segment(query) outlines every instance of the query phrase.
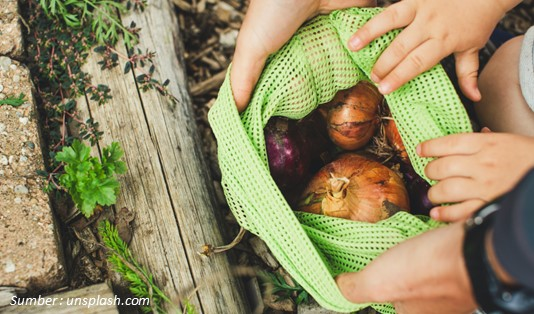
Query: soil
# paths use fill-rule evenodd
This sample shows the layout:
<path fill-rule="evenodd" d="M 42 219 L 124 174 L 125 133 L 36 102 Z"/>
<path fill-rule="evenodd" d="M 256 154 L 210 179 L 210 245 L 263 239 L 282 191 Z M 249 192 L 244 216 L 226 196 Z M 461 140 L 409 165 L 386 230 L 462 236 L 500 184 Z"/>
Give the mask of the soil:
<path fill-rule="evenodd" d="M 216 100 L 218 91 L 227 68 L 232 59 L 237 34 L 250 0 L 174 0 L 177 9 L 185 50 L 184 58 L 186 63 L 189 84 L 196 113 L 196 118 L 202 135 L 204 152 L 211 163 L 212 172 L 220 206 L 228 218 L 228 228 L 237 233 L 238 227 L 229 210 L 220 187 L 220 180 L 221 176 L 217 161 L 216 142 L 207 120 L 207 113 Z M 534 23 L 534 0 L 525 0 L 505 16 L 497 27 L 504 31 L 504 37 L 522 34 Z M 245 266 L 256 266 L 272 272 L 276 269 L 266 263 L 253 253 L 249 243 L 254 241 L 250 235 L 236 248 L 239 252 L 239 263 Z M 502 36 L 495 36 L 480 52 L 481 67 L 483 67 L 500 43 Z M 289 305 L 282 309 L 280 304 L 269 302 L 266 306 L 266 313 L 291 312 L 295 311 L 295 307 Z M 450 57 L 441 62 L 457 88 L 457 82 L 454 71 L 454 59 Z M 386 6 L 398 1 L 379 0 L 379 5 Z M 467 98 L 461 98 L 467 106 L 468 102 Z M 277 271 L 284 271 L 280 267 Z"/>

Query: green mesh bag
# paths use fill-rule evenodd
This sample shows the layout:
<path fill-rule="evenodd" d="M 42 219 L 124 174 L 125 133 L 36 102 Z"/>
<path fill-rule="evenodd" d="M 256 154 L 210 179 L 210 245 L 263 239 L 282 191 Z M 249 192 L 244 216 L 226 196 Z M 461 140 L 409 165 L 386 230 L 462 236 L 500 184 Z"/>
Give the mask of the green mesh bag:
<path fill-rule="evenodd" d="M 280 263 L 323 307 L 340 312 L 353 312 L 370 305 L 381 313 L 395 313 L 390 304 L 353 304 L 344 298 L 335 284 L 334 277 L 342 272 L 357 271 L 387 249 L 408 238 L 438 226 L 436 221 L 401 212 L 386 220 L 372 224 L 292 211 L 270 175 L 266 153 L 263 129 L 271 116 L 278 116 L 299 119 L 307 115 L 319 105 L 330 101 L 337 91 L 349 88 L 361 80 L 368 80 L 370 71 L 377 58 L 399 31 L 389 32 L 355 54 L 345 47 L 350 35 L 382 9 L 362 9 L 352 8 L 317 17 L 303 26 L 284 47 L 270 57 L 245 112 L 239 114 L 235 106 L 228 75 L 221 89 L 217 100 L 209 114 L 209 120 L 218 143 L 218 153 L 224 191 L 231 209 L 241 225 L 264 240 Z M 414 148 L 419 142 L 453 133 L 470 132 L 471 128 L 467 115 L 453 87 L 441 66 L 437 65 L 386 97 L 414 168 L 420 174 L 429 160 L 418 157 Z"/>

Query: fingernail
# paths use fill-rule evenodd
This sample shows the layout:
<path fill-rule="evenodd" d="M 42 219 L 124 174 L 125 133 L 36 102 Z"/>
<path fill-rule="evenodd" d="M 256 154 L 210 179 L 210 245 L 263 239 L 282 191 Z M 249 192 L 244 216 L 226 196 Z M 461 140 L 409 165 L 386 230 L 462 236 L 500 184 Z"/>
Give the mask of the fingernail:
<path fill-rule="evenodd" d="M 422 148 L 421 150 L 421 144 L 418 144 L 416 147 L 416 151 L 418 155 L 422 157 L 421 152 Z"/>
<path fill-rule="evenodd" d="M 372 72 L 370 76 L 371 80 L 376 83 L 379 83 L 380 81 L 380 79 L 376 74 Z"/>
<path fill-rule="evenodd" d="M 437 208 L 435 208 L 430 211 L 430 217 L 435 220 L 438 220 L 439 218 L 439 212 Z"/>
<path fill-rule="evenodd" d="M 391 85 L 389 83 L 385 82 L 379 84 L 378 89 L 381 94 L 386 95 L 390 93 L 391 91 Z"/>
<path fill-rule="evenodd" d="M 352 37 L 349 41 L 349 48 L 354 51 L 360 50 L 361 42 L 360 38 L 356 37 Z"/>

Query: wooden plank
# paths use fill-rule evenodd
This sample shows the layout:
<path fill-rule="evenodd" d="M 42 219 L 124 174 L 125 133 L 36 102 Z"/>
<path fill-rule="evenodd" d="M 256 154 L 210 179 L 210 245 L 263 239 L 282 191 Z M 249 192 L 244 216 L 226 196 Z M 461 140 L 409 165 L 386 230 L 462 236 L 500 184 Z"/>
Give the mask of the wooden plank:
<path fill-rule="evenodd" d="M 132 252 L 139 262 L 150 270 L 165 293 L 177 302 L 178 293 L 194 285 L 181 236 L 178 229 L 173 207 L 167 191 L 167 187 L 161 166 L 157 148 L 151 138 L 151 133 L 145 119 L 143 109 L 133 76 L 123 74 L 124 60 L 120 60 L 120 66 L 110 70 L 102 71 L 97 63 L 100 59 L 96 54 L 91 53 L 83 70 L 91 74 L 94 82 L 108 85 L 112 92 L 112 98 L 105 106 L 89 100 L 87 112 L 100 124 L 100 130 L 104 133 L 98 147 L 104 147 L 114 141 L 119 142 L 125 152 L 125 160 L 128 170 L 125 175 L 120 176 L 121 192 L 117 200 L 117 208 L 126 207 L 135 212 L 134 235 L 130 245 Z M 117 48 L 120 53 L 126 54 L 123 43 L 119 42 Z M 196 308 L 201 305 L 196 297 L 191 302 Z"/>
<path fill-rule="evenodd" d="M 16 304 L 0 308 L 0 312 L 11 314 L 19 313 L 32 314 L 65 314 L 69 313 L 88 314 L 112 314 L 119 313 L 117 309 L 118 302 L 126 302 L 126 300 L 121 300 L 115 297 L 112 291 L 106 283 L 89 286 L 75 290 L 44 296 L 40 296 L 32 298 L 22 298 L 16 301 Z M 21 303 L 28 305 L 15 305 Z M 132 301 L 137 302 L 137 300 L 129 300 L 128 302 Z"/>
<path fill-rule="evenodd" d="M 155 76 L 171 79 L 170 91 L 179 101 L 174 104 L 154 91 L 138 94 L 133 73 L 127 76 L 122 73 L 125 63 L 121 58 L 119 67 L 108 71 L 101 71 L 97 63 L 99 58 L 91 53 L 84 70 L 92 75 L 94 83 L 107 84 L 112 91 L 113 98 L 108 104 L 101 106 L 92 101 L 88 101 L 88 107 L 79 109 L 85 113 L 84 120 L 90 116 L 100 123 L 100 130 L 104 132 L 100 147 L 107 145 L 112 141 L 119 141 L 124 147 L 128 173 L 120 178 L 122 187 L 117 203 L 118 209 L 124 206 L 136 212 L 135 229 L 131 247 L 134 256 L 151 271 L 164 292 L 177 304 L 179 295 L 190 292 L 192 286 L 201 286 L 190 301 L 199 313 L 249 313 L 240 281 L 233 277 L 227 257 L 222 254 L 209 259 L 201 258 L 197 253 L 205 242 L 216 245 L 225 243 L 218 227 L 222 219 L 214 212 L 217 208 L 207 165 L 202 154 L 192 106 L 187 90 L 187 84 L 183 64 L 176 56 L 182 52 L 175 17 L 169 0 L 157 0 L 150 2 L 144 13 L 123 18 L 126 26 L 132 18 L 142 28 L 141 39 L 144 46 L 139 47 L 144 51 L 146 47 L 157 52 Z M 125 55 L 124 43 L 117 44 L 118 52 Z"/>
<path fill-rule="evenodd" d="M 132 20 L 141 28 L 139 48 L 143 51 L 147 49 L 157 53 L 154 63 L 156 69 L 155 76 L 163 80 L 170 79 L 169 91 L 178 98 L 178 103 L 174 104 L 157 92 L 140 93 L 147 121 L 152 131 L 152 139 L 157 147 L 170 196 L 181 231 L 192 273 L 196 285 L 201 287 L 198 292 L 204 313 L 249 313 L 240 282 L 232 276 L 227 257 L 223 255 L 217 255 L 208 259 L 200 257 L 196 252 L 206 243 L 221 245 L 225 242 L 219 228 L 224 220 L 218 214 L 209 168 L 202 153 L 201 144 L 191 101 L 187 92 L 187 81 L 182 57 L 183 49 L 176 18 L 171 0 L 152 0 L 144 12 L 123 17 L 124 24 L 129 25 Z"/>

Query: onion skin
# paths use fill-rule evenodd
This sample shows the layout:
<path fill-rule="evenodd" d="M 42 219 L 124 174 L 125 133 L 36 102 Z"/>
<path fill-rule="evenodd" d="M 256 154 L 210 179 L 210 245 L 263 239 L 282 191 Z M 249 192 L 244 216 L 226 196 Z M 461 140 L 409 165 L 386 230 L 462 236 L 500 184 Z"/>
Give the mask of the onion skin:
<path fill-rule="evenodd" d="M 347 153 L 322 168 L 312 179 L 301 195 L 297 210 L 353 220 L 373 223 L 388 218 L 400 210 L 409 211 L 409 201 L 407 191 L 401 178 L 392 170 L 380 163 L 353 153 Z"/>
<path fill-rule="evenodd" d="M 338 92 L 332 101 L 325 105 L 328 109 L 327 118 L 327 127 L 328 133 L 331 139 L 336 145 L 345 150 L 355 150 L 365 146 L 376 132 L 379 123 L 378 112 L 379 107 L 384 97 L 379 93 L 376 87 L 370 83 L 362 81 L 352 88 Z"/>
<path fill-rule="evenodd" d="M 309 176 L 310 166 L 310 157 L 307 151 L 306 146 L 300 135 L 295 121 L 281 117 L 274 117 L 269 120 L 264 130 L 266 148 L 269 164 L 270 172 L 275 182 L 282 192 L 286 192 L 292 188 L 300 184 Z"/>
<path fill-rule="evenodd" d="M 386 137 L 389 144 L 394 150 L 397 155 L 404 162 L 409 164 L 410 162 L 406 149 L 402 141 L 400 134 L 396 125 L 395 121 L 391 119 L 387 119 L 384 124 L 385 132 Z"/>

